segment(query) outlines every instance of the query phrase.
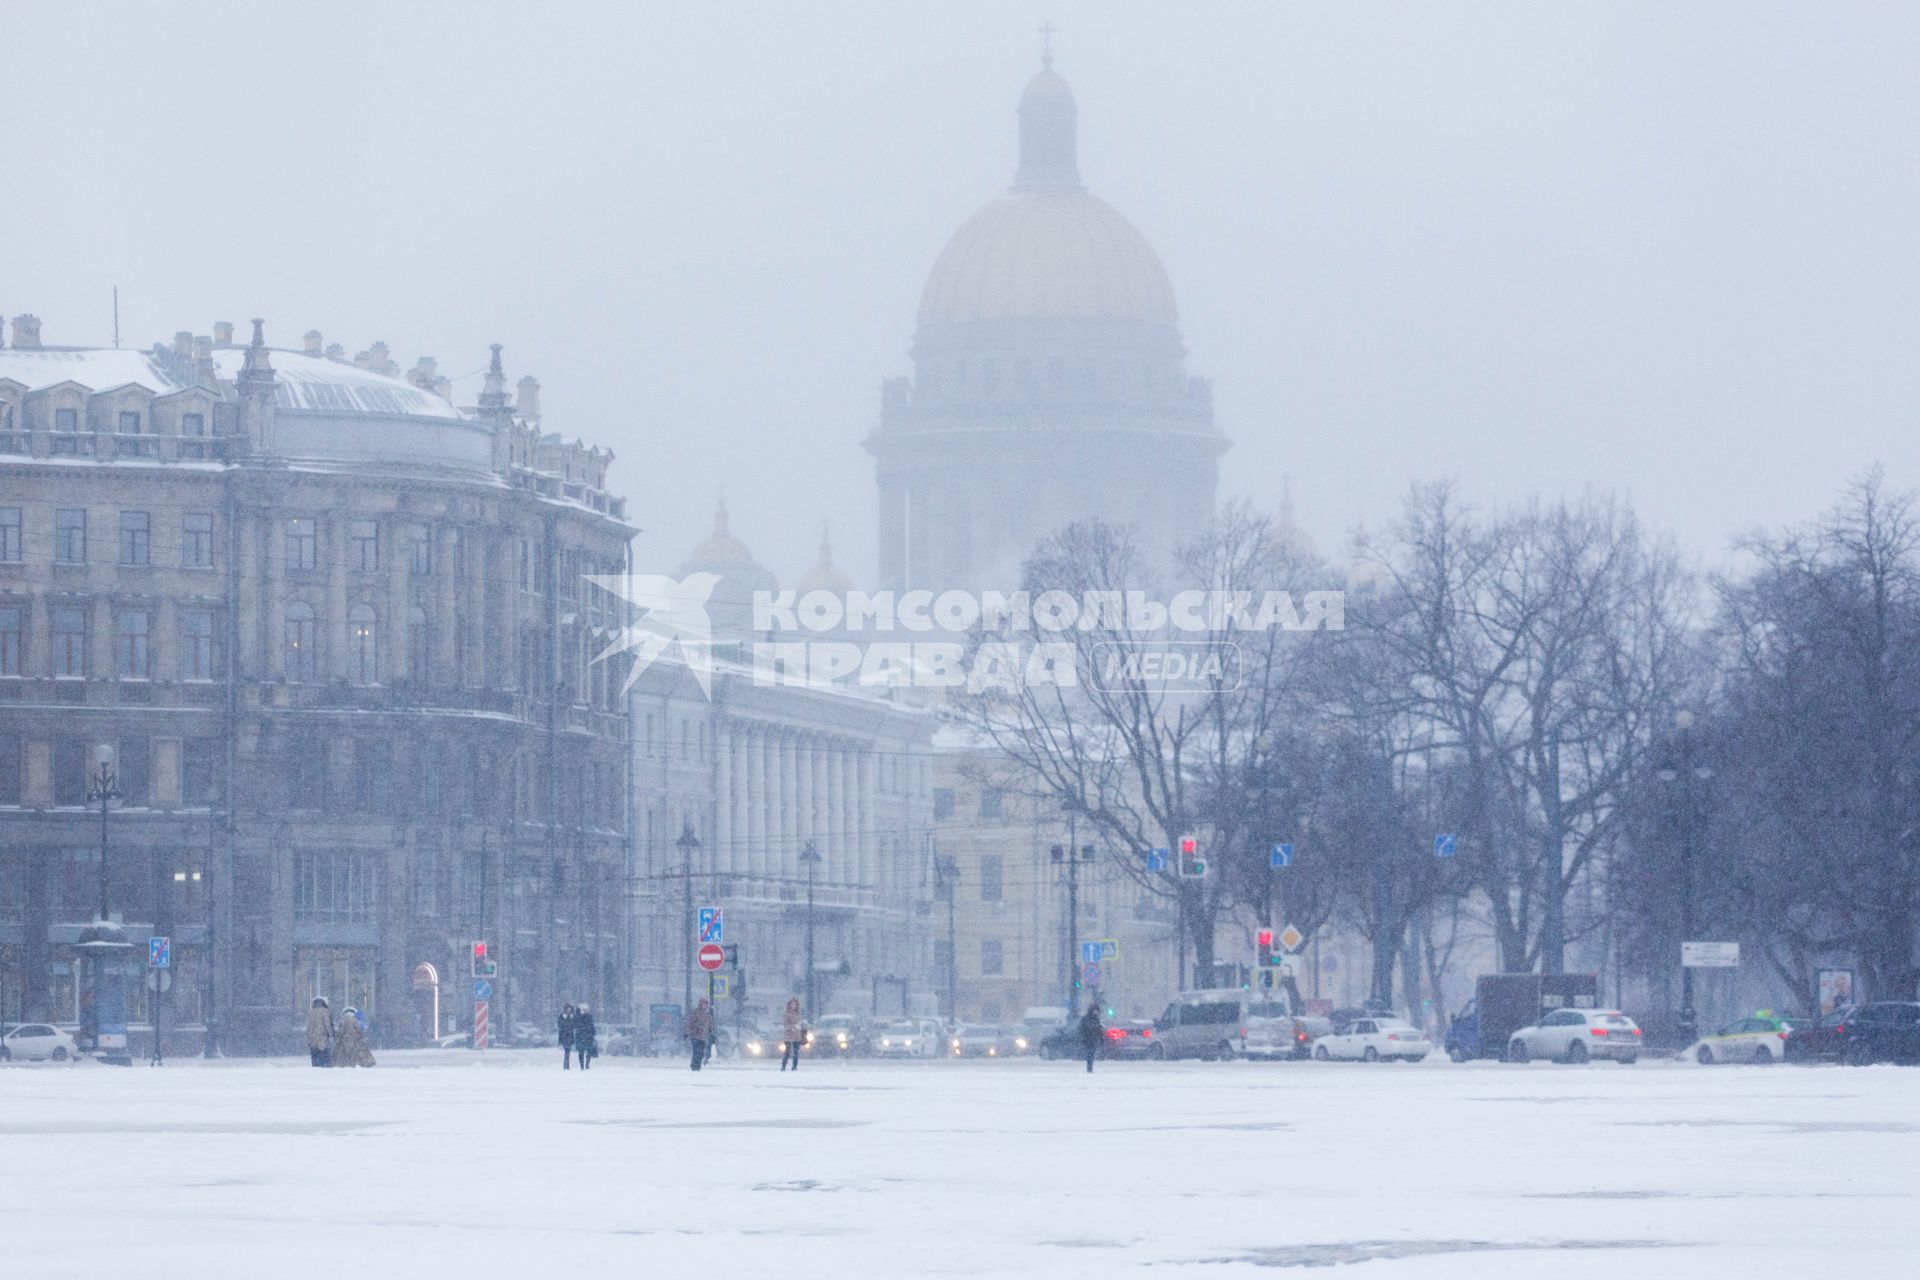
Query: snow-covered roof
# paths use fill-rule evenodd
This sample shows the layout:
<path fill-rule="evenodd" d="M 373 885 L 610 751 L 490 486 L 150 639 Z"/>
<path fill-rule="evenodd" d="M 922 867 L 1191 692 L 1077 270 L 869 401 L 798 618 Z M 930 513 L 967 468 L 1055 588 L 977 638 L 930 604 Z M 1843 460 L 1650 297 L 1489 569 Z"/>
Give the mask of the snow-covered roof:
<path fill-rule="evenodd" d="M 11 378 L 25 385 L 30 392 L 72 381 L 97 392 L 134 383 L 158 394 L 182 388 L 157 367 L 145 352 L 126 350 L 52 350 L 0 347 L 0 378 Z"/>

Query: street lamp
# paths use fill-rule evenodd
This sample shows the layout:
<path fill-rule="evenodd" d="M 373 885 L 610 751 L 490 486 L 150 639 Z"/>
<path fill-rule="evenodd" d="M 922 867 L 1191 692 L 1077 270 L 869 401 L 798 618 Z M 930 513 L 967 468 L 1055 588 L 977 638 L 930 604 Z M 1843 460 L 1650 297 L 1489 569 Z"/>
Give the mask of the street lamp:
<path fill-rule="evenodd" d="M 92 777 L 87 800 L 100 806 L 100 852 L 96 919 L 103 921 L 108 918 L 108 876 L 107 863 L 108 841 L 108 818 L 110 802 L 122 798 L 117 788 L 117 774 L 114 768 L 114 751 L 111 745 L 102 742 L 96 749 L 96 769 Z"/>
<path fill-rule="evenodd" d="M 101 805 L 101 837 L 96 920 L 83 930 L 76 948 L 84 960 L 91 996 L 84 1011 L 83 1032 L 89 1034 L 90 1046 L 100 1061 L 117 1065 L 129 1065 L 122 963 L 129 946 L 120 927 L 108 921 L 108 818 L 111 802 L 119 798 L 112 746 L 103 743 L 96 749 L 96 767 L 87 796 L 88 802 Z"/>
<path fill-rule="evenodd" d="M 958 859 L 944 855 L 935 855 L 934 867 L 939 887 L 947 903 L 948 953 L 946 969 L 947 1001 L 947 1013 L 949 1022 L 957 1026 L 957 960 L 956 891 L 959 880 Z"/>
<path fill-rule="evenodd" d="M 808 838 L 799 856 L 799 861 L 806 867 L 807 887 L 805 930 L 805 983 L 806 1017 L 816 1017 L 815 992 L 815 905 L 814 890 L 816 869 L 822 860 L 813 839 Z"/>
<path fill-rule="evenodd" d="M 684 981 L 683 1004 L 683 1016 L 692 1009 L 692 981 L 694 932 L 693 921 L 694 917 L 691 887 L 692 861 L 693 855 L 702 845 L 696 836 L 690 818 L 683 822 L 683 832 L 676 842 L 682 861 L 681 869 L 683 882 L 683 912 L 681 928 L 684 940 L 684 954 L 683 973 Z"/>
<path fill-rule="evenodd" d="M 1682 943 L 1692 941 L 1695 928 L 1694 877 L 1697 798 L 1695 792 L 1695 783 L 1704 784 L 1713 777 L 1713 768 L 1697 760 L 1693 730 L 1695 719 L 1691 711 L 1682 710 L 1674 716 L 1675 738 L 1667 758 L 1655 773 L 1662 785 L 1676 789 L 1675 820 L 1680 836 L 1681 872 L 1681 923 Z M 1685 1043 L 1692 1043 L 1697 1034 L 1697 1011 L 1695 1006 L 1693 968 L 1685 964 L 1684 954 L 1681 971 L 1682 987 L 1682 1006 L 1680 1012 L 1680 1029 Z"/>

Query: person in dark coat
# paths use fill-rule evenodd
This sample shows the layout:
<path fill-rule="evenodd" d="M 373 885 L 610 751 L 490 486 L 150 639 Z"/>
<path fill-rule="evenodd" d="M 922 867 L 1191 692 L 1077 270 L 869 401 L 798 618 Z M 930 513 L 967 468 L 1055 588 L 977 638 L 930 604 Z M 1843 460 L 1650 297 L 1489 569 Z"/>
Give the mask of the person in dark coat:
<path fill-rule="evenodd" d="M 597 1027 L 589 1005 L 583 1004 L 576 1009 L 573 1031 L 573 1046 L 575 1055 L 582 1070 L 589 1069 L 593 1058 L 597 1056 Z"/>
<path fill-rule="evenodd" d="M 1096 1008 L 1090 1006 L 1078 1023 L 1078 1031 L 1089 1074 L 1093 1071 L 1094 1063 L 1105 1037 L 1105 1031 Z"/>
<path fill-rule="evenodd" d="M 714 1020 L 709 1000 L 703 997 L 698 1002 L 696 1009 L 688 1016 L 686 1032 L 691 1048 L 691 1070 L 699 1071 L 708 1057 L 714 1034 Z"/>
<path fill-rule="evenodd" d="M 574 1048 L 577 1013 L 573 1004 L 565 1004 L 560 1012 L 557 1026 L 559 1043 L 563 1050 L 563 1070 L 570 1069 L 570 1059 Z"/>

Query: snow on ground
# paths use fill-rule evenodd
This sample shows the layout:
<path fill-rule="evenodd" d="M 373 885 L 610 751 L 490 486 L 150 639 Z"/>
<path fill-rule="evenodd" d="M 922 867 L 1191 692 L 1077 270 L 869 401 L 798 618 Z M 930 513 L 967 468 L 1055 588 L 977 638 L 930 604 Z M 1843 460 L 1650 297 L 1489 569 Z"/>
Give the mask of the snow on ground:
<path fill-rule="evenodd" d="M 1193 1275 L 1205 1279 L 1328 1266 L 1385 1277 L 1905 1275 L 1920 1241 L 1920 1069 L 1621 1065 L 1105 1064 L 1091 1077 L 1066 1062 L 813 1063 L 788 1076 L 769 1063 L 716 1062 L 698 1076 L 673 1063 L 604 1059 L 590 1073 L 562 1073 L 550 1053 L 387 1052 L 375 1071 L 317 1071 L 293 1062 L 169 1063 L 164 1069 L 37 1065 L 0 1068 L 0 1275 L 30 1277 L 91 1274 L 362 1277 L 743 1275 L 797 1277 Z"/>

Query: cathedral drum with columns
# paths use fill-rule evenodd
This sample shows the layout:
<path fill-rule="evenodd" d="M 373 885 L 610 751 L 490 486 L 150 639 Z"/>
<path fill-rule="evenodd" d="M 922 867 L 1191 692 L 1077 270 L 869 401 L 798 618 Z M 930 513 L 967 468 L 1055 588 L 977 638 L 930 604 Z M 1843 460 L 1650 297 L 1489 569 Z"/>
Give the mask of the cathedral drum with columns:
<path fill-rule="evenodd" d="M 1224 437 L 1214 426 L 1210 383 L 1187 375 L 1173 289 L 1153 248 L 1113 207 L 1087 191 L 1078 173 L 1076 100 L 1048 57 L 1019 101 L 1019 166 L 1013 186 L 965 221 L 940 255 L 923 290 L 912 352 L 914 376 L 885 382 L 879 426 L 865 441 L 876 460 L 880 505 L 881 586 L 897 589 L 1013 589 L 1023 560 L 1041 540 L 1073 520 L 1092 518 L 1137 526 L 1149 559 L 1163 566 L 1184 535 L 1211 516 Z"/>
<path fill-rule="evenodd" d="M 151 933 L 171 936 L 174 969 L 164 1019 L 182 1032 L 171 1051 L 297 1052 L 301 1019 L 312 996 L 363 1011 L 379 1043 L 420 1043 L 465 1024 L 469 945 L 487 939 L 500 966 L 492 1023 L 544 1022 L 559 997 L 622 1013 L 631 963 L 623 659 L 590 661 L 627 612 L 582 575 L 623 572 L 632 529 L 604 481 L 611 454 L 543 430 L 534 379 L 509 394 L 497 346 L 476 406 L 457 408 L 430 358 L 403 372 L 379 342 L 352 360 L 311 332 L 300 350 L 269 349 L 261 322 L 238 344 L 228 323 L 145 352 L 42 345 L 37 319 L 21 316 L 0 353 L 0 1018 L 87 1023 L 97 995 L 77 944 L 102 913 L 138 945 Z M 137 962 L 118 966 L 136 1042 L 151 1017 Z"/>

